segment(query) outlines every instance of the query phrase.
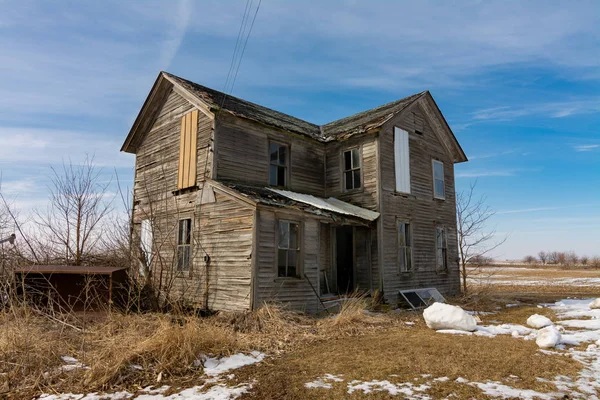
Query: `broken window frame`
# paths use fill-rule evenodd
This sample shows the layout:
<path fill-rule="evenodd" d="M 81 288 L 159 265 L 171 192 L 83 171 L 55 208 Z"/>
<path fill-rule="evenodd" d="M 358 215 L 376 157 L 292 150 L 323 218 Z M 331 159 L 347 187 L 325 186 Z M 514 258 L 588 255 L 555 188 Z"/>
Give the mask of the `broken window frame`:
<path fill-rule="evenodd" d="M 300 263 L 301 235 L 301 226 L 300 222 L 291 220 L 279 219 L 277 225 L 277 254 L 276 258 L 277 262 L 277 278 L 301 278 Z M 292 240 L 292 232 L 295 231 L 295 244 Z M 290 260 L 293 260 L 293 266 L 291 269 Z M 282 258 L 285 258 L 285 263 L 282 263 Z"/>
<path fill-rule="evenodd" d="M 413 272 L 412 236 L 412 224 L 408 221 L 397 220 L 397 239 L 398 261 L 398 272 L 402 273 Z"/>
<path fill-rule="evenodd" d="M 432 161 L 433 192 L 434 198 L 441 200 L 445 200 L 445 177 L 444 162 L 434 159 Z M 436 165 L 441 167 L 441 177 L 439 171 L 436 175 Z M 438 182 L 440 185 L 438 188 Z M 437 190 L 441 190 L 441 193 Z"/>
<path fill-rule="evenodd" d="M 343 191 L 346 192 L 362 189 L 363 185 L 362 172 L 362 161 L 360 147 L 356 147 L 342 151 L 342 157 Z M 351 177 L 351 187 L 348 187 L 348 177 Z M 349 156 L 349 166 L 347 160 L 347 153 Z M 356 160 L 358 165 L 354 164 Z M 357 186 L 356 180 L 358 180 L 358 184 Z"/>
<path fill-rule="evenodd" d="M 417 289 L 411 289 L 398 291 L 400 295 L 409 306 L 413 309 L 417 309 L 427 307 L 435 302 L 446 303 L 446 299 L 442 296 L 436 288 L 421 288 Z"/>
<path fill-rule="evenodd" d="M 182 218 L 178 220 L 177 239 L 177 271 L 183 272 L 191 270 L 191 257 L 192 253 L 191 249 L 192 239 L 192 218 Z"/>
<path fill-rule="evenodd" d="M 290 155 L 290 147 L 289 145 L 273 141 L 269 141 L 269 174 L 268 181 L 270 186 L 281 187 L 287 187 L 288 179 L 288 167 Z M 283 155 L 283 162 L 281 159 L 281 149 L 284 149 Z M 274 161 L 273 156 L 274 152 L 276 152 L 277 156 Z M 275 170 L 274 181 L 272 171 Z M 281 177 L 284 182 L 279 182 Z M 280 174 L 282 170 L 282 174 Z"/>
<path fill-rule="evenodd" d="M 436 246 L 436 271 L 444 273 L 448 271 L 447 243 L 447 235 L 445 227 L 441 226 L 436 226 L 435 236 Z"/>

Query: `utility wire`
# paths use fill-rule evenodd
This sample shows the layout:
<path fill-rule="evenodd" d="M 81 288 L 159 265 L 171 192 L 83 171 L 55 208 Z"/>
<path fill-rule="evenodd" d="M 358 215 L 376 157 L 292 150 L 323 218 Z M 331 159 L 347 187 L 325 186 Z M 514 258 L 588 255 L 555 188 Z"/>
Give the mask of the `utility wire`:
<path fill-rule="evenodd" d="M 259 2 L 247 32 L 246 29 L 248 25 L 250 13 L 252 6 L 253 0 L 247 0 L 246 6 L 238 34 L 238 38 L 237 40 L 225 85 L 224 94 L 218 111 L 215 119 L 219 116 L 228 95 L 231 95 L 235 84 L 245 50 L 255 22 L 258 12 L 259 12 L 262 0 L 259 0 Z M 244 43 L 241 48 L 242 39 Z M 235 74 L 232 73 L 235 67 Z M 243 39 L 244 35 L 246 36 L 245 40 Z"/>

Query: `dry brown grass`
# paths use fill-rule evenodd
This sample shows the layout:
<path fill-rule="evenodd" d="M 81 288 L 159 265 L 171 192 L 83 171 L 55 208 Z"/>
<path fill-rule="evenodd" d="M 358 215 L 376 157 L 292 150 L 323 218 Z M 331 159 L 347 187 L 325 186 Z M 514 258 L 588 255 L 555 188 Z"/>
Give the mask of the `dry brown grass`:
<path fill-rule="evenodd" d="M 504 336 L 493 338 L 440 334 L 426 328 L 420 317 L 412 327 L 396 327 L 364 335 L 339 338 L 334 341 L 321 342 L 307 348 L 297 349 L 267 363 L 250 367 L 237 373 L 239 381 L 257 380 L 256 384 L 246 398 L 269 399 L 319 399 L 326 395 L 328 399 L 341 399 L 361 397 L 359 393 L 347 394 L 347 383 L 355 379 L 362 381 L 379 380 L 388 380 L 393 383 L 410 382 L 417 384 L 425 381 L 421 374 L 431 374 L 432 378 L 445 376 L 452 380 L 462 377 L 474 382 L 503 381 L 511 374 L 520 378 L 507 384 L 514 387 L 528 388 L 546 392 L 557 389 L 551 385 L 538 381 L 537 377 L 552 379 L 558 375 L 574 376 L 582 368 L 579 363 L 567 357 L 540 354 L 535 343 Z M 467 385 L 448 382 L 433 385 L 428 394 L 435 398 L 442 398 L 454 392 L 458 398 L 484 398 L 478 389 Z M 306 389 L 304 384 L 329 373 L 343 376 L 344 382 L 334 383 L 332 389 Z M 368 394 L 368 398 L 390 398 L 388 392 L 375 392 Z"/>

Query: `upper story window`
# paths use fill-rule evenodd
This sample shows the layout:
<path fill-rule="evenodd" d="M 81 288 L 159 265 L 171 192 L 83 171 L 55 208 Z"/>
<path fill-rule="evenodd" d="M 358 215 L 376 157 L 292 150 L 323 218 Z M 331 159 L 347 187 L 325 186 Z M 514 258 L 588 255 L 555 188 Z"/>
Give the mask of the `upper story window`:
<path fill-rule="evenodd" d="M 198 110 L 194 110 L 184 115 L 181 119 L 180 147 L 179 154 L 178 179 L 177 189 L 184 189 L 196 186 L 197 158 L 197 145 L 198 123 Z"/>
<path fill-rule="evenodd" d="M 405 193 L 409 194 L 411 192 L 410 169 L 409 137 L 408 132 L 395 126 L 394 131 L 394 151 L 395 173 L 395 188 L 397 192 Z"/>
<path fill-rule="evenodd" d="M 344 151 L 343 155 L 344 161 L 344 190 L 347 191 L 355 189 L 359 189 L 361 186 L 361 169 L 360 150 L 357 148 L 345 151 Z"/>
<path fill-rule="evenodd" d="M 177 271 L 187 271 L 190 269 L 191 249 L 191 244 L 192 220 L 188 218 L 179 220 L 178 230 L 177 253 Z"/>
<path fill-rule="evenodd" d="M 277 257 L 278 277 L 296 277 L 300 275 L 299 266 L 300 241 L 299 238 L 299 222 L 280 220 L 278 223 L 278 253 Z"/>
<path fill-rule="evenodd" d="M 288 146 L 276 143 L 270 143 L 269 147 L 270 149 L 269 183 L 272 186 L 286 187 L 287 182 L 287 169 L 289 153 Z"/>
<path fill-rule="evenodd" d="M 445 199 L 445 184 L 444 169 L 444 165 L 441 161 L 433 160 L 433 180 L 434 198 L 441 199 Z"/>
<path fill-rule="evenodd" d="M 412 255 L 412 248 L 411 227 L 410 223 L 406 222 L 397 222 L 398 232 L 398 260 L 399 268 L 400 272 L 408 272 L 413 270 Z"/>
<path fill-rule="evenodd" d="M 446 231 L 444 227 L 438 226 L 436 228 L 436 270 L 439 272 L 445 272 L 448 270 L 447 251 L 447 244 Z"/>

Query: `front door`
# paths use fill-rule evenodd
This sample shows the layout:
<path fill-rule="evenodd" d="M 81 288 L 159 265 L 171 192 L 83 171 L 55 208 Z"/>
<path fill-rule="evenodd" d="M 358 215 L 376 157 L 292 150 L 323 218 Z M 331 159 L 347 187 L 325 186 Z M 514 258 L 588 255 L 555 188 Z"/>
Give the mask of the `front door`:
<path fill-rule="evenodd" d="M 336 244 L 335 254 L 336 256 L 337 286 L 339 294 L 352 292 L 354 288 L 354 270 L 353 237 L 353 231 L 352 227 L 336 227 Z"/>

